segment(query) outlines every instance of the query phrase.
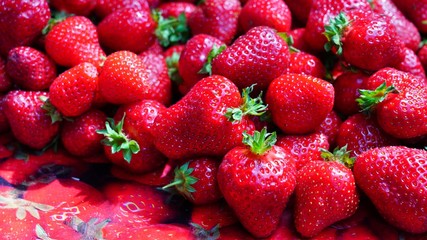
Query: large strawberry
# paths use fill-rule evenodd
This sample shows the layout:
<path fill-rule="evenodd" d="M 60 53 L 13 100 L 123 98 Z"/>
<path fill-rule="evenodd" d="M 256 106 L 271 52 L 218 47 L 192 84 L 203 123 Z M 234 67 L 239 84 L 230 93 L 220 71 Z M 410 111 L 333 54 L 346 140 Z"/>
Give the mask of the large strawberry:
<path fill-rule="evenodd" d="M 81 16 L 74 16 L 65 19 L 65 20 L 54 25 L 45 37 L 45 48 L 48 55 L 59 65 L 67 67 L 72 67 L 84 62 L 89 62 L 93 64 L 99 69 L 106 55 L 100 46 L 99 43 L 96 27 L 88 18 Z"/>
<path fill-rule="evenodd" d="M 196 84 L 185 96 L 176 103 L 165 110 L 159 112 L 155 120 L 151 133 L 154 138 L 155 146 L 170 159 L 180 159 L 201 156 L 221 156 L 236 145 L 240 145 L 243 131 L 252 131 L 254 127 L 253 122 L 245 115 L 258 115 L 265 111 L 265 106 L 262 105 L 262 101 L 260 97 L 253 99 L 249 97 L 250 87 L 243 92 L 243 98 L 240 96 L 238 88 L 229 80 L 222 76 L 214 75 L 203 79 Z"/>
<path fill-rule="evenodd" d="M 255 131 L 253 136 L 244 133 L 243 142 L 246 146 L 239 146 L 232 149 L 225 155 L 219 169 L 218 176 L 218 183 L 226 201 L 235 212 L 241 223 L 250 233 L 256 237 L 266 237 L 272 234 L 279 224 L 280 218 L 286 206 L 289 197 L 292 193 L 295 187 L 295 181 L 296 173 L 295 164 L 292 156 L 280 147 L 274 145 L 276 141 L 276 133 L 268 134 L 264 128 L 261 132 Z"/>
<path fill-rule="evenodd" d="M 314 236 L 330 225 L 338 221 L 349 217 L 355 213 L 359 203 L 359 197 L 357 192 L 353 174 L 351 168 L 355 160 L 350 158 L 345 147 L 340 149 L 336 149 L 333 153 L 323 149 L 322 156 L 326 161 L 311 161 L 298 171 L 295 192 L 296 196 L 295 215 L 295 225 L 297 229 L 303 236 L 308 237 Z"/>
<path fill-rule="evenodd" d="M 326 25 L 324 34 L 329 41 L 325 45 L 325 51 L 333 50 L 347 62 L 352 65 L 367 70 L 376 71 L 388 66 L 392 66 L 397 63 L 403 60 L 404 56 L 404 45 L 398 36 L 395 28 L 386 17 L 372 12 L 360 11 L 356 11 L 342 12 L 335 17 L 331 18 L 329 25 Z"/>
<path fill-rule="evenodd" d="M 241 6 L 239 0 L 205 0 L 198 5 L 196 10 L 191 14 L 188 20 L 188 23 L 191 29 L 191 31 L 194 35 L 199 34 L 207 34 L 213 36 L 226 43 L 226 44 L 230 44 L 234 38 L 237 32 L 238 22 L 238 17 L 241 10 Z"/>
<path fill-rule="evenodd" d="M 334 91 L 332 85 L 324 80 L 306 75 L 298 74 L 284 74 L 272 81 L 268 88 L 266 96 L 266 102 L 271 113 L 273 122 L 285 133 L 296 134 L 301 134 L 313 131 L 323 122 L 329 112 L 332 110 L 334 98 Z"/>
<path fill-rule="evenodd" d="M 41 34 L 42 30 L 48 22 L 50 17 L 50 11 L 47 0 L 35 0 L 30 2 L 23 0 L 4 0 L 0 5 L 0 55 L 7 56 L 9 50 L 15 47 L 32 44 L 35 39 Z"/>
<path fill-rule="evenodd" d="M 43 97 L 47 97 L 47 92 L 14 90 L 9 92 L 6 96 L 4 104 L 4 111 L 9 122 L 12 131 L 16 139 L 22 143 L 36 149 L 41 149 L 54 139 L 59 130 L 59 123 L 52 124 L 50 117 L 47 115 L 46 111 L 42 109 L 43 101 L 39 98 Z"/>
<path fill-rule="evenodd" d="M 33 48 L 22 46 L 24 47 L 19 47 L 9 50 L 8 57 L 6 67 L 7 74 L 13 79 L 13 81 L 23 89 L 35 91 L 48 89 L 50 85 L 56 77 L 57 73 L 55 63 L 47 56 L 43 53 Z"/>
<path fill-rule="evenodd" d="M 357 185 L 366 193 L 382 216 L 390 223 L 398 228 L 414 233 L 422 233 L 427 231 L 427 200 L 425 196 L 427 189 L 427 180 L 426 176 L 427 162 L 427 150 L 414 149 L 401 146 L 392 146 L 390 147 L 375 148 L 363 153 L 357 157 L 354 167 L 354 173 Z"/>
<path fill-rule="evenodd" d="M 256 89 L 266 89 L 272 80 L 280 76 L 288 65 L 289 61 L 289 52 L 288 45 L 282 37 L 276 33 L 274 29 L 264 26 L 260 26 L 253 28 L 243 35 L 238 38 L 233 44 L 218 55 L 212 61 L 212 73 L 224 76 L 230 79 L 240 88 L 251 86 L 253 84 L 257 84 Z"/>

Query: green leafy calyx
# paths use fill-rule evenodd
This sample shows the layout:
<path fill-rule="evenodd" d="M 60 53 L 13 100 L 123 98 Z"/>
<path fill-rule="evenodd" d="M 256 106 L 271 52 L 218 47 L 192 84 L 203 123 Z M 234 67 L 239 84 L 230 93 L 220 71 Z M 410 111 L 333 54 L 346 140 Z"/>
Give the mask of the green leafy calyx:
<path fill-rule="evenodd" d="M 267 151 L 272 148 L 272 146 L 276 143 L 277 139 L 277 135 L 276 132 L 271 133 L 267 133 L 267 132 L 266 128 L 262 128 L 261 132 L 257 131 L 255 131 L 253 135 L 250 135 L 245 132 L 243 134 L 243 143 L 248 146 L 250 147 L 251 152 L 252 152 L 258 155 L 262 155 L 263 154 Z"/>
<path fill-rule="evenodd" d="M 244 115 L 260 116 L 263 115 L 267 110 L 267 105 L 263 103 L 262 96 L 262 91 L 257 98 L 254 98 L 250 97 L 250 94 L 253 90 L 254 85 L 251 86 L 244 89 L 243 88 L 242 94 L 243 104 L 237 108 L 228 108 L 226 111 L 225 115 L 229 121 L 241 121 Z"/>
<path fill-rule="evenodd" d="M 165 19 L 161 14 L 161 12 L 154 10 L 152 14 L 153 18 L 157 23 L 157 27 L 155 31 L 155 35 L 156 35 L 158 39 L 160 44 L 164 47 L 168 47 L 172 45 L 182 43 L 186 43 L 190 36 L 190 31 L 188 26 L 186 17 L 184 13 L 182 13 L 177 17 L 170 17 Z"/>
<path fill-rule="evenodd" d="M 344 31 L 350 24 L 350 22 L 344 12 L 340 12 L 336 17 L 330 19 L 329 25 L 325 25 L 325 30 L 323 34 L 325 35 L 328 41 L 325 45 L 324 47 L 327 52 L 331 51 L 331 50 L 334 46 L 336 49 L 336 53 L 339 55 L 343 54 L 342 53 L 342 44 L 341 39 Z"/>
<path fill-rule="evenodd" d="M 397 89 L 392 85 L 387 87 L 386 82 L 385 82 L 378 87 L 374 90 L 367 90 L 361 89 L 359 90 L 360 96 L 360 97 L 356 99 L 357 102 L 362 112 L 368 113 L 372 111 L 376 105 L 383 101 L 387 96 L 390 93 L 398 93 Z"/>
<path fill-rule="evenodd" d="M 201 74 L 207 74 L 212 75 L 212 60 L 226 49 L 226 45 L 217 46 L 215 43 L 214 45 L 209 53 L 207 57 L 207 59 L 202 68 L 198 73 Z"/>
<path fill-rule="evenodd" d="M 193 199 L 192 193 L 196 192 L 196 191 L 192 185 L 196 183 L 198 180 L 197 178 L 191 175 L 192 174 L 194 170 L 193 168 L 189 168 L 189 162 L 188 162 L 179 167 L 177 167 L 174 171 L 175 176 L 173 181 L 169 184 L 163 187 L 162 189 L 167 189 L 171 187 L 175 187 L 178 192 L 186 198 L 189 199 Z"/>
<path fill-rule="evenodd" d="M 352 151 L 347 151 L 347 145 L 346 145 L 341 148 L 337 147 L 334 149 L 332 153 L 326 149 L 320 148 L 321 153 L 321 157 L 327 161 L 335 161 L 343 164 L 347 167 L 351 169 L 354 165 L 355 159 L 354 157 L 350 157 L 350 152 Z"/>
<path fill-rule="evenodd" d="M 179 76 L 178 66 L 179 62 L 180 54 L 176 52 L 172 52 L 174 53 L 169 57 L 166 58 L 166 62 L 168 70 L 168 75 L 170 79 L 174 82 L 178 84 L 182 83 L 182 79 L 180 75 Z"/>
<path fill-rule="evenodd" d="M 108 118 L 105 125 L 106 127 L 105 129 L 95 131 L 99 134 L 103 134 L 105 138 L 102 141 L 103 144 L 111 147 L 111 151 L 113 154 L 122 151 L 124 159 L 129 163 L 130 163 L 133 154 L 137 154 L 140 149 L 138 143 L 134 140 L 129 139 L 127 135 L 123 131 L 123 126 L 125 115 L 125 113 L 121 120 L 116 125 L 113 118 Z"/>
<path fill-rule="evenodd" d="M 52 124 L 63 120 L 63 118 L 62 116 L 52 104 L 48 98 L 49 97 L 44 96 L 40 96 L 39 98 L 43 103 L 44 104 L 40 107 L 44 110 L 45 110 L 47 115 L 51 117 L 51 120 Z"/>

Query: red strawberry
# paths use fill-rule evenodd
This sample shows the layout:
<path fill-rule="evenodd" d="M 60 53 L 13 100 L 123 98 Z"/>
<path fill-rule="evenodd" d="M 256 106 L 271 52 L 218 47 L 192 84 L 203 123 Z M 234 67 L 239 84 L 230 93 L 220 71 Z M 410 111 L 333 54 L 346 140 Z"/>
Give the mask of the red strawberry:
<path fill-rule="evenodd" d="M 238 22 L 238 17 L 240 13 L 241 9 L 240 2 L 237 0 L 205 0 L 198 5 L 196 10 L 191 14 L 188 20 L 189 27 L 191 28 L 191 32 L 195 35 L 200 34 L 207 34 L 213 36 L 226 43 L 226 44 L 230 44 L 234 38 L 237 32 Z"/>
<path fill-rule="evenodd" d="M 417 53 L 417 55 L 425 71 L 427 70 L 427 50 L 426 41 L 423 41 L 422 44 L 420 44 L 421 47 L 419 49 Z M 1 68 L 1 62 L 0 64 L 0 70 Z M 1 73 L 1 69 L 0 71 Z"/>
<path fill-rule="evenodd" d="M 170 47 L 166 50 L 163 53 L 166 63 L 167 66 L 169 79 L 173 82 L 177 84 L 179 84 L 182 82 L 182 78 L 179 73 L 179 60 L 182 53 L 185 47 L 185 45 L 175 45 L 171 47 Z"/>
<path fill-rule="evenodd" d="M 351 168 L 355 160 L 350 158 L 345 147 L 340 149 L 335 149 L 334 154 L 323 149 L 322 156 L 326 161 L 311 161 L 298 171 L 295 192 L 296 196 L 295 217 L 295 224 L 296 228 L 301 235 L 308 237 L 314 236 L 330 225 L 338 221 L 349 217 L 355 213 L 359 203 L 359 199 L 353 174 Z"/>
<path fill-rule="evenodd" d="M 289 63 L 289 51 L 287 43 L 278 35 L 274 29 L 263 26 L 253 28 L 243 35 L 238 38 L 231 46 L 227 48 L 212 60 L 212 73 L 225 76 L 234 82 L 240 88 L 248 87 L 255 83 L 257 89 L 266 89 L 272 80 L 280 76 L 285 70 Z"/>
<path fill-rule="evenodd" d="M 59 123 L 52 123 L 50 118 L 42 108 L 43 102 L 39 97 L 47 97 L 47 92 L 29 91 L 15 90 L 9 92 L 5 97 L 4 110 L 12 131 L 16 139 L 22 143 L 36 149 L 41 149 L 51 142 L 57 134 L 59 130 Z"/>
<path fill-rule="evenodd" d="M 203 34 L 198 34 L 193 37 L 186 43 L 184 48 L 179 58 L 178 68 L 179 74 L 183 80 L 179 84 L 179 89 L 180 93 L 184 95 L 199 81 L 203 78 L 209 76 L 205 73 L 201 73 L 200 71 L 204 65 L 205 62 L 208 61 L 209 55 L 211 51 L 218 52 L 225 47 L 220 47 L 224 45 L 224 43 L 215 37 L 209 35 Z"/>
<path fill-rule="evenodd" d="M 296 19 L 305 25 L 309 16 L 310 11 L 312 4 L 313 1 L 311 0 L 301 0 L 297 2 L 292 0 L 287 0 L 283 1 L 285 2 L 291 11 L 293 15 Z"/>
<path fill-rule="evenodd" d="M 41 34 L 42 30 L 48 22 L 50 17 L 50 10 L 48 5 L 48 1 L 42 0 L 27 1 L 21 0 L 4 0 L 0 5 L 0 37 L 0 54 L 5 57 L 10 49 L 20 46 L 32 44 L 36 38 Z"/>
<path fill-rule="evenodd" d="M 160 111 L 155 119 L 151 133 L 154 138 L 155 146 L 170 159 L 181 159 L 200 156 L 222 156 L 229 150 L 235 146 L 241 144 L 242 132 L 247 131 L 251 132 L 254 128 L 253 122 L 246 115 L 261 115 L 265 110 L 260 97 L 253 99 L 249 97 L 250 88 L 246 89 L 241 97 L 237 88 L 231 81 L 224 77 L 218 75 L 214 75 L 203 79 L 196 84 L 185 96 L 176 103 L 167 109 Z"/>
<path fill-rule="evenodd" d="M 425 196 L 427 181 L 426 175 L 427 151 L 418 149 L 413 149 L 401 146 L 393 146 L 389 147 L 375 148 L 358 155 L 354 167 L 354 173 L 357 184 L 366 194 L 371 200 L 382 216 L 390 223 L 400 229 L 413 233 L 422 233 L 427 231 L 426 218 L 427 220 L 427 204 Z"/>
<path fill-rule="evenodd" d="M 55 63 L 47 56 L 43 53 L 33 48 L 29 47 L 18 47 L 9 51 L 6 67 L 7 74 L 12 78 L 14 82 L 22 88 L 27 90 L 31 90 L 35 91 L 48 89 L 50 85 L 56 77 L 57 75 Z"/>
<path fill-rule="evenodd" d="M 161 15 L 165 18 L 173 17 L 177 18 L 180 14 L 184 13 L 187 19 L 189 18 L 191 14 L 195 11 L 197 7 L 193 3 L 189 2 L 163 2 L 158 8 L 158 9 L 161 13 Z"/>
<path fill-rule="evenodd" d="M 348 116 L 358 113 L 360 109 L 356 101 L 356 99 L 360 96 L 359 89 L 364 89 L 364 83 L 370 76 L 360 71 L 355 72 L 351 71 L 346 71 L 336 78 L 336 79 L 333 83 L 334 88 L 335 92 L 334 107 L 336 111 L 343 115 Z"/>
<path fill-rule="evenodd" d="M 324 50 L 324 46 L 327 41 L 326 37 L 323 34 L 325 29 L 324 27 L 329 24 L 330 19 L 336 16 L 341 12 L 347 13 L 349 11 L 357 9 L 363 11 L 370 12 L 371 10 L 369 2 L 365 0 L 318 0 L 316 1 L 312 1 L 312 4 L 305 29 L 304 36 L 305 42 L 315 51 L 319 52 Z"/>
<path fill-rule="evenodd" d="M 210 230 L 216 226 L 219 225 L 220 228 L 226 227 L 235 224 L 239 222 L 233 211 L 226 202 L 221 200 L 221 201 L 214 203 L 194 206 L 191 213 L 191 223 L 196 224 L 206 230 Z"/>
<path fill-rule="evenodd" d="M 220 235 L 218 239 L 219 240 L 239 240 L 243 239 L 248 240 L 254 240 L 255 238 L 243 228 L 239 225 L 234 225 L 220 229 Z"/>
<path fill-rule="evenodd" d="M 5 96 L 4 95 L 0 95 L 0 133 L 7 132 L 5 131 L 9 130 L 9 124 L 6 115 L 4 111 L 5 100 Z"/>
<path fill-rule="evenodd" d="M 295 28 L 288 32 L 287 35 L 290 37 L 292 37 L 293 43 L 293 47 L 302 51 L 309 53 L 313 52 L 312 51 L 307 43 L 306 43 L 304 38 L 305 28 Z"/>
<path fill-rule="evenodd" d="M 155 148 L 153 143 L 154 139 L 150 134 L 150 129 L 159 113 L 164 107 L 158 102 L 147 100 L 128 105 L 124 105 L 119 109 L 115 115 L 115 119 L 109 119 L 106 123 L 106 129 L 96 131 L 105 137 L 103 141 L 105 154 L 113 163 L 134 173 L 140 173 L 149 172 L 161 167 L 166 161 L 165 157 Z"/>
<path fill-rule="evenodd" d="M 92 11 L 95 7 L 97 3 L 97 0 L 51 0 L 49 3 L 56 9 L 60 11 L 64 11 L 68 13 L 83 16 L 88 16 Z"/>
<path fill-rule="evenodd" d="M 291 51 L 288 68 L 287 66 L 285 73 L 293 73 L 304 74 L 312 76 L 318 78 L 325 78 L 326 72 L 325 68 L 322 62 L 315 56 L 302 51 L 294 52 Z"/>
<path fill-rule="evenodd" d="M 146 173 L 140 174 L 142 173 L 133 173 L 125 169 L 118 166 L 113 166 L 111 169 L 111 174 L 116 178 L 135 182 L 150 186 L 161 187 L 166 185 L 172 181 L 174 177 L 173 171 L 170 171 L 166 174 L 163 173 L 164 169 L 160 168 L 154 171 Z"/>
<path fill-rule="evenodd" d="M 146 226 L 136 229 L 134 233 L 137 239 L 142 240 L 197 240 L 192 234 L 189 228 L 182 226 L 170 224 L 154 224 L 152 225 Z M 114 239 L 113 236 L 116 237 L 116 235 L 112 233 L 110 238 L 105 239 Z M 132 227 L 129 231 L 134 231 Z M 128 235 L 126 232 L 125 236 L 128 237 Z M 108 235 L 105 236 L 108 237 Z"/>
<path fill-rule="evenodd" d="M 296 172 L 293 157 L 279 146 L 273 145 L 276 141 L 276 133 L 271 134 L 267 133 L 265 128 L 260 132 L 255 131 L 253 136 L 244 133 L 243 142 L 246 146 L 238 146 L 229 151 L 224 157 L 219 169 L 218 176 L 218 183 L 226 201 L 234 211 L 243 226 L 255 237 L 269 237 L 277 227 L 288 200 L 294 189 Z"/>
<path fill-rule="evenodd" d="M 410 73 L 414 75 L 422 78 L 426 78 L 425 70 L 424 69 L 422 64 L 420 60 L 413 50 L 409 49 L 410 48 L 405 48 L 404 52 L 405 56 L 402 62 L 394 66 L 397 69 L 401 71 Z"/>
<path fill-rule="evenodd" d="M 217 174 L 220 162 L 216 159 L 208 158 L 201 158 L 197 159 L 193 159 L 176 168 L 175 171 L 175 176 L 173 181 L 162 188 L 165 189 L 174 187 L 176 191 L 192 203 L 198 205 L 212 203 L 222 198 L 222 195 L 219 189 L 217 181 Z"/>
<path fill-rule="evenodd" d="M 397 138 L 412 138 L 422 136 L 427 134 L 427 106 L 426 102 L 427 96 L 427 82 L 424 78 L 420 78 L 413 75 L 389 68 L 386 68 L 379 71 L 370 77 L 365 84 L 367 90 L 361 90 L 361 97 L 357 100 L 363 111 L 370 111 L 375 110 L 375 114 L 377 118 L 378 123 L 383 130 L 389 134 Z"/>
<path fill-rule="evenodd" d="M 99 69 L 105 57 L 105 52 L 100 48 L 96 27 L 88 18 L 81 16 L 74 16 L 68 18 L 52 27 L 45 37 L 45 48 L 48 55 L 59 65 L 67 67 L 72 67 L 84 62 L 88 62 L 93 64 Z"/>
<path fill-rule="evenodd" d="M 329 25 L 326 25 L 324 34 L 329 41 L 325 46 L 326 51 L 332 50 L 342 57 L 345 61 L 354 66 L 367 70 L 375 71 L 388 66 L 392 66 L 397 63 L 403 60 L 404 56 L 404 46 L 397 34 L 394 26 L 390 23 L 388 18 L 371 12 L 357 11 L 342 12 L 335 17 L 331 19 Z"/>
<path fill-rule="evenodd" d="M 340 126 L 342 124 L 342 120 L 341 119 L 335 111 L 330 111 L 332 112 L 328 113 L 325 119 L 315 131 L 315 132 L 323 134 L 327 136 L 330 147 L 334 147 L 336 143 L 336 137 L 337 137 Z"/>
<path fill-rule="evenodd" d="M 0 56 L 0 93 L 2 93 L 8 91 L 12 86 L 12 82 L 8 75 L 7 76 L 6 69 L 6 63 L 4 59 Z"/>
<path fill-rule="evenodd" d="M 268 26 L 280 32 L 286 32 L 290 30 L 292 21 L 291 14 L 288 7 L 283 1 L 279 0 L 249 0 L 243 7 L 239 16 L 239 23 L 245 33 L 252 28 L 256 26 Z"/>
<path fill-rule="evenodd" d="M 296 169 L 298 170 L 311 161 L 322 160 L 320 148 L 325 149 L 329 149 L 329 144 L 326 135 L 318 133 L 307 135 L 293 135 L 279 136 L 276 145 L 281 147 L 286 150 L 294 157 Z"/>
<path fill-rule="evenodd" d="M 64 121 L 61 132 L 61 141 L 66 150 L 72 154 L 78 156 L 93 156 L 102 151 L 102 146 L 101 144 L 102 136 L 96 133 L 96 130 L 103 129 L 107 116 L 103 112 L 98 110 L 93 109 L 88 111 L 72 121 Z"/>
<path fill-rule="evenodd" d="M 272 116 L 273 122 L 284 132 L 290 134 L 303 134 L 315 130 L 325 119 L 327 115 L 332 109 L 333 105 L 334 95 L 332 84 L 320 79 L 306 75 L 296 74 L 284 74 L 272 81 L 267 91 L 266 97 L 266 101 Z"/>
<path fill-rule="evenodd" d="M 419 32 L 423 34 L 427 33 L 427 26 L 426 21 L 427 17 L 426 12 L 427 14 L 427 2 L 424 0 L 410 0 L 406 1 L 398 0 L 393 0 L 393 2 L 406 16 L 417 27 Z"/>
<path fill-rule="evenodd" d="M 95 11 L 96 15 L 102 19 L 109 15 L 110 14 L 120 9 L 127 8 L 135 8 L 144 10 L 148 10 L 151 8 L 148 4 L 147 0 L 97 0 L 97 5 L 96 3 Z"/>
<path fill-rule="evenodd" d="M 82 63 L 66 71 L 60 75 L 54 80 L 49 89 L 49 101 L 63 116 L 72 117 L 78 116 L 89 110 L 94 100 L 96 92 L 98 88 L 98 71 L 94 65 L 86 62 L 87 63 Z"/>

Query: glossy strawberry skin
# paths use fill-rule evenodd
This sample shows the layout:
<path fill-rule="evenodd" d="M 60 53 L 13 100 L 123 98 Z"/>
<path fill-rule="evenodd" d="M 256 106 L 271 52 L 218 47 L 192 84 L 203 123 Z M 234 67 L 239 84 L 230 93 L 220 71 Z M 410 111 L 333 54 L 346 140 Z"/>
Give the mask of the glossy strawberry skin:
<path fill-rule="evenodd" d="M 6 96 L 4 104 L 4 110 L 12 131 L 16 139 L 22 143 L 36 149 L 41 149 L 52 140 L 58 132 L 59 128 L 59 123 L 52 124 L 51 119 L 41 107 L 44 103 L 39 98 L 43 96 L 47 96 L 47 92 L 14 90 L 9 92 Z"/>
<path fill-rule="evenodd" d="M 264 0 L 249 0 L 243 7 L 241 12 L 239 16 L 239 23 L 243 31 L 246 32 L 250 29 L 256 26 L 268 26 L 280 32 L 286 32 L 290 30 L 291 26 L 292 19 L 291 14 L 288 7 L 283 1 L 277 0 L 270 0 L 272 1 Z"/>
<path fill-rule="evenodd" d="M 424 21 L 427 19 L 427 14 L 426 16 L 427 8 L 426 1 L 424 0 L 419 1 L 413 0 L 407 1 L 397 0 L 393 0 L 393 2 L 417 28 L 419 32 L 423 34 L 427 33 L 427 27 Z"/>
<path fill-rule="evenodd" d="M 312 4 L 313 1 L 311 0 L 304 0 L 296 2 L 297 1 L 290 0 L 286 0 L 283 2 L 285 2 L 291 11 L 294 17 L 299 21 L 304 24 L 306 23 L 310 13 L 310 11 Z"/>
<path fill-rule="evenodd" d="M 12 86 L 12 80 L 11 80 L 6 72 L 6 61 L 0 55 L 0 93 L 4 93 L 8 91 Z"/>
<path fill-rule="evenodd" d="M 35 91 L 48 89 L 50 85 L 56 77 L 57 75 L 55 63 L 47 56 L 43 53 L 33 48 L 21 46 L 10 50 L 8 56 L 6 67 L 7 74 L 13 79 L 13 81 L 23 89 Z"/>
<path fill-rule="evenodd" d="M 189 27 L 191 28 L 193 35 L 202 34 L 207 34 L 215 37 L 227 44 L 231 43 L 237 32 L 238 22 L 238 17 L 240 13 L 241 9 L 240 2 L 237 0 L 207 0 L 202 2 L 194 12 L 190 16 L 188 20 Z"/>
<path fill-rule="evenodd" d="M 88 62 L 94 64 L 99 69 L 102 62 L 106 55 L 100 46 L 99 43 L 96 27 L 88 18 L 81 16 L 74 16 L 68 18 L 54 26 L 45 37 L 45 48 L 48 55 L 59 65 L 67 67 L 72 67 L 84 62 Z"/>
<path fill-rule="evenodd" d="M 253 28 L 245 34 L 239 37 L 230 47 L 226 48 L 223 52 L 213 59 L 212 64 L 212 73 L 224 76 L 228 78 L 232 81 L 240 88 L 248 87 L 253 84 L 257 84 L 254 88 L 261 90 L 265 90 L 272 80 L 280 76 L 288 65 L 289 61 L 289 52 L 287 43 L 278 35 L 274 29 L 263 26 Z"/>
<path fill-rule="evenodd" d="M 398 64 L 394 66 L 397 69 L 404 72 L 407 72 L 422 78 L 426 78 L 425 70 L 424 69 L 422 64 L 420 60 L 413 50 L 409 49 L 410 48 L 405 48 L 404 51 L 404 59 Z"/>
<path fill-rule="evenodd" d="M 364 83 L 370 76 L 362 72 L 357 72 L 347 71 L 338 76 L 334 82 L 333 82 L 335 93 L 334 109 L 338 112 L 346 116 L 349 116 L 358 113 L 360 109 L 356 101 L 356 99 L 360 96 L 359 89 L 364 89 Z"/>
<path fill-rule="evenodd" d="M 110 14 L 120 9 L 127 8 L 135 8 L 145 10 L 149 10 L 150 8 L 147 1 L 145 0 L 97 0 L 97 3 L 94 11 L 95 11 L 96 15 L 102 19 L 109 15 Z"/>
<path fill-rule="evenodd" d="M 88 16 L 96 6 L 97 0 L 53 0 L 49 2 L 54 8 L 60 11 L 64 11 L 68 13 L 83 16 Z"/>
<path fill-rule="evenodd" d="M 355 162 L 354 171 L 355 178 L 358 185 L 367 195 L 380 213 L 388 222 L 397 227 L 406 231 L 414 233 L 421 233 L 427 231 L 425 222 L 427 205 L 425 196 L 427 179 L 425 174 L 427 154 L 426 150 L 413 149 L 401 146 L 393 146 L 373 149 L 358 156 Z"/>
<path fill-rule="evenodd" d="M 126 50 L 138 53 L 146 50 L 154 43 L 155 37 L 154 32 L 157 26 L 156 22 L 152 18 L 149 10 L 134 8 L 123 8 L 125 9 L 120 9 L 110 14 L 99 23 L 97 29 L 99 36 L 100 43 L 107 48 L 115 51 L 122 50 Z"/>
<path fill-rule="evenodd" d="M 42 30 L 46 25 L 50 17 L 50 11 L 47 0 L 37 0 L 29 2 L 22 0 L 17 1 L 13 0 L 4 0 L 0 6 L 0 35 L 2 36 L 0 39 L 0 54 L 5 57 L 6 57 L 10 49 L 20 46 L 32 44 L 36 37 L 40 35 Z"/>
<path fill-rule="evenodd" d="M 195 11 L 197 7 L 193 3 L 187 2 L 166 2 L 161 4 L 158 8 L 158 9 L 161 13 L 161 14 L 164 18 L 173 17 L 177 17 L 182 13 L 184 13 L 187 19 L 189 18 L 191 14 Z"/>
<path fill-rule="evenodd" d="M 205 229 L 210 230 L 218 224 L 221 228 L 229 226 L 238 223 L 238 220 L 233 211 L 224 200 L 222 200 L 217 202 L 209 204 L 199 205 L 193 207 L 191 214 L 191 222 L 197 224 L 201 226 Z"/>
<path fill-rule="evenodd" d="M 284 74 L 272 81 L 267 91 L 266 100 L 272 115 L 273 122 L 285 133 L 292 134 L 301 134 L 313 131 L 323 122 L 329 112 L 332 110 L 334 98 L 334 91 L 332 85 L 324 80 L 305 75 L 295 74 Z"/>
<path fill-rule="evenodd" d="M 336 143 L 336 139 L 338 134 L 339 129 L 342 123 L 342 121 L 340 117 L 335 111 L 330 111 L 332 112 L 328 113 L 325 119 L 320 125 L 320 126 L 316 128 L 315 132 L 323 134 L 327 136 L 328 140 L 328 142 L 331 148 L 335 147 Z"/>
<path fill-rule="evenodd" d="M 184 97 L 164 111 L 160 111 L 155 120 L 155 125 L 152 129 L 151 133 L 155 140 L 154 141 L 156 147 L 169 158 L 174 159 L 181 159 L 199 156 L 220 156 L 224 154 L 233 147 L 241 144 L 243 131 L 253 132 L 254 127 L 253 123 L 247 117 L 243 117 L 242 121 L 237 123 L 233 123 L 224 116 L 226 109 L 238 107 L 242 104 L 242 99 L 236 86 L 229 80 L 222 76 L 214 75 L 203 79 L 196 84 Z"/>
<path fill-rule="evenodd" d="M 75 117 L 80 115 L 89 110 L 94 100 L 96 92 L 98 88 L 98 72 L 95 66 L 89 63 L 82 63 L 68 70 L 60 75 L 54 80 L 49 89 L 49 97 L 50 101 L 62 115 L 69 117 Z"/>
<path fill-rule="evenodd" d="M 218 176 L 218 183 L 226 201 L 234 211 L 243 226 L 255 237 L 267 237 L 276 229 L 279 223 L 281 215 L 287 203 L 288 199 L 295 187 L 295 181 L 296 175 L 295 164 L 292 157 L 284 150 L 280 147 L 275 146 L 261 155 L 257 155 L 253 153 L 246 147 L 236 147 L 229 151 L 224 157 L 219 169 Z"/>
<path fill-rule="evenodd" d="M 295 225 L 297 229 L 303 236 L 308 237 L 314 236 L 330 225 L 338 221 L 349 217 L 355 213 L 359 203 L 359 199 L 353 174 L 351 170 L 342 164 L 334 161 L 329 162 L 321 161 L 313 161 L 308 163 L 298 171 L 297 178 L 297 182 L 295 190 L 296 197 L 295 216 Z"/>
<path fill-rule="evenodd" d="M 199 81 L 203 78 L 209 76 L 206 74 L 200 74 L 199 72 L 202 68 L 207 59 L 209 53 L 214 46 L 219 47 L 224 44 L 224 43 L 215 37 L 205 34 L 198 34 L 189 39 L 184 48 L 180 56 L 178 66 L 179 75 L 182 77 L 182 81 L 179 85 L 179 90 L 181 94 L 185 94 Z"/>
<path fill-rule="evenodd" d="M 305 52 L 296 52 L 290 54 L 289 63 L 288 67 L 286 69 L 285 73 L 293 73 L 304 74 L 312 76 L 318 78 L 324 78 L 326 73 L 326 72 L 325 68 L 322 62 L 316 56 L 309 54 Z"/>

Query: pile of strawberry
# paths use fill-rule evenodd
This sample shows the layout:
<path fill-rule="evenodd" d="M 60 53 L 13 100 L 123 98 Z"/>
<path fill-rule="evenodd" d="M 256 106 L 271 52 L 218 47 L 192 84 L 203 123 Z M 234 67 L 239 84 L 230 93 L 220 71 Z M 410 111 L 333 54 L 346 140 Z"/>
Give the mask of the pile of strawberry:
<path fill-rule="evenodd" d="M 172 1 L 150 0 L 1 0 L 0 7 L 0 239 L 202 239 L 427 239 L 427 77 L 427 47 L 421 39 L 427 35 L 427 0 L 190 0 Z"/>

